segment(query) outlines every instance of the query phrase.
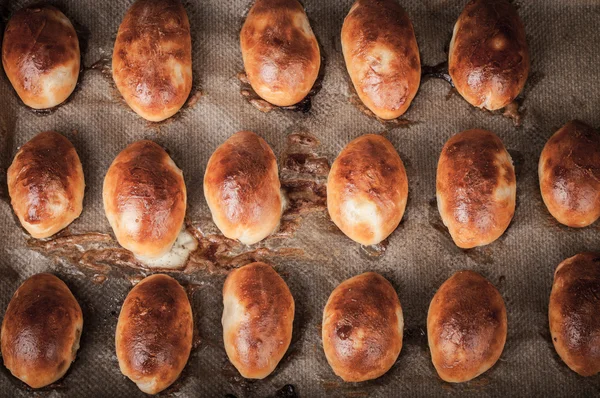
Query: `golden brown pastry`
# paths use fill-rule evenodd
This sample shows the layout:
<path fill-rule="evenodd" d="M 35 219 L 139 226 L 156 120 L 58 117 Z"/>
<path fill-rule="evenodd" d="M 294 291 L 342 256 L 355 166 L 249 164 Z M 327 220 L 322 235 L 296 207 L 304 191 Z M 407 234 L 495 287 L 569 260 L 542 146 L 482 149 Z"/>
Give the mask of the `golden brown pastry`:
<path fill-rule="evenodd" d="M 321 59 L 318 44 L 302 5 L 297 0 L 256 0 L 249 12 L 240 33 L 241 50 L 246 73 L 253 90 L 263 99 L 277 106 L 288 106 L 296 104 L 306 97 L 316 81 L 319 72 Z"/>
<path fill-rule="evenodd" d="M 419 87 L 421 75 L 420 57 L 413 26 L 406 11 L 394 0 L 357 0 L 353 5 L 343 23 L 341 34 L 342 49 L 347 69 L 358 95 L 363 103 L 380 119 L 394 119 L 405 113 L 416 94 Z"/>
<path fill-rule="evenodd" d="M 54 132 L 44 132 L 37 135 L 20 148 L 7 172 L 8 189 L 13 209 L 22 225 L 33 238 L 48 238 L 67 226 L 81 214 L 85 187 L 84 175 L 81 163 L 77 153 L 70 141 L 61 134 Z"/>
<path fill-rule="evenodd" d="M 83 316 L 79 304 L 65 283 L 54 275 L 43 273 L 28 278 L 16 291 L 8 306 L 3 320 L 1 332 L 1 347 L 4 364 L 12 374 L 33 388 L 40 388 L 53 383 L 63 377 L 76 357 L 83 325 Z"/>
<path fill-rule="evenodd" d="M 193 330 L 193 318 L 190 303 L 183 287 L 174 279 L 164 274 L 155 274 L 144 279 L 131 290 L 123 303 L 117 324 L 115 340 L 117 356 L 121 372 L 136 384 L 141 391 L 148 394 L 156 394 L 170 386 L 180 375 L 188 360 L 192 346 Z"/>
<path fill-rule="evenodd" d="M 105 213 L 120 245 L 142 258 L 158 258 L 169 252 L 182 228 L 186 210 L 186 188 L 182 172 L 175 164 L 164 149 L 152 141 L 142 140 L 133 143 L 127 147 L 115 158 L 104 179 L 103 196 Z"/>
<path fill-rule="evenodd" d="M 392 285 L 382 276 L 373 272 L 367 272 L 344 281 L 333 290 L 323 312 L 322 336 L 325 355 L 335 374 L 347 382 L 358 382 L 378 378 L 387 372 L 395 362 L 402 348 L 403 328 L 403 317 L 400 302 Z"/>
<path fill-rule="evenodd" d="M 523 25 L 514 6 L 507 0 L 471 0 L 464 8 L 455 25 L 449 51 L 449 73 L 456 89 L 467 102 L 477 107 L 492 110 L 503 108 L 514 100 L 524 87 L 530 68 L 530 58 Z"/>
<path fill-rule="evenodd" d="M 61 11 L 50 5 L 34 5 L 19 10 L 10 19 L 5 29 L 2 50 L 2 61 L 5 72 L 15 90 L 25 105 L 35 109 L 46 109 L 59 105 L 69 97 L 75 88 L 78 79 L 80 68 L 80 51 L 78 38 L 73 26 L 69 20 Z"/>
<path fill-rule="evenodd" d="M 556 132 L 547 142 L 541 154 L 538 171 L 542 198 L 552 216 L 565 225 L 572 227 L 585 227 L 596 221 L 600 216 L 600 134 L 591 127 L 579 121 L 575 120 L 568 123 Z"/>
<path fill-rule="evenodd" d="M 254 132 L 240 131 L 232 136 L 215 150 L 208 162 L 204 178 L 204 194 L 214 222 L 226 238 L 236 239 L 247 245 L 253 244 L 260 241 L 269 235 L 278 227 L 282 212 L 282 202 L 276 157 L 268 144 Z"/>
<path fill-rule="evenodd" d="M 128 10 L 119 28 L 114 47 L 112 62 L 113 78 L 118 89 L 129 106 L 144 119 L 155 122 L 164 120 L 175 114 L 185 103 L 190 93 L 192 85 L 192 66 L 190 26 L 185 9 L 179 0 L 137 0 Z"/>
<path fill-rule="evenodd" d="M 223 288 L 223 299 L 224 309 L 222 318 L 224 346 L 229 359 L 244 378 L 262 379 L 272 373 L 286 352 L 291 342 L 295 306 L 293 298 L 286 283 L 271 266 L 261 262 L 255 262 L 234 270 L 228 275 Z"/>
<path fill-rule="evenodd" d="M 331 219 L 349 238 L 363 245 L 377 244 L 386 238 L 397 228 L 404 214 L 408 193 L 408 183 L 405 169 L 402 161 L 391 143 L 384 136 L 373 134 L 366 134 L 352 141 L 343 149 L 332 165 L 327 182 L 327 205 Z"/>
<path fill-rule="evenodd" d="M 511 157 L 498 137 L 491 132 L 479 129 L 472 129 L 457 134 L 448 140 L 442 150 L 437 169 L 437 205 L 443 222 L 447 227 L 456 245 L 461 248 L 471 248 L 488 244 L 494 241 L 502 235 L 510 223 L 514 214 L 516 202 L 516 179 Z"/>
<path fill-rule="evenodd" d="M 549 305 L 549 322 L 552 339 L 556 351 L 569 368 L 583 376 L 591 376 L 600 372 L 600 253 L 581 253 L 565 260 L 556 268 Z"/>
<path fill-rule="evenodd" d="M 442 284 L 430 303 L 427 321 L 428 340 L 433 362 L 438 374 L 444 381 L 456 383 L 468 381 L 482 374 L 492 367 L 501 356 L 507 336 L 507 315 L 504 302 L 498 290 L 484 277 L 474 271 L 459 271 Z"/>

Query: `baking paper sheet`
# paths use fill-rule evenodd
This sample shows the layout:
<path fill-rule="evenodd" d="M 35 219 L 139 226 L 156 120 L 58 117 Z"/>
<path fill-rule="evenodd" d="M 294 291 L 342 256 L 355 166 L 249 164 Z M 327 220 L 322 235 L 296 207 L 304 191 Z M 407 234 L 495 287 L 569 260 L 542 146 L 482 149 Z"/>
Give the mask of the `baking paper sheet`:
<path fill-rule="evenodd" d="M 121 305 L 133 283 L 148 273 L 137 268 L 128 254 L 118 250 L 102 208 L 102 179 L 114 157 L 129 143 L 147 137 L 165 146 L 184 173 L 188 191 L 187 225 L 202 242 L 187 272 L 171 274 L 189 289 L 197 332 L 194 348 L 182 377 L 161 396 L 219 397 L 230 393 L 238 397 L 266 397 L 290 383 L 301 397 L 474 396 L 591 396 L 600 394 L 600 377 L 583 378 L 568 369 L 554 352 L 548 329 L 547 308 L 554 269 L 562 260 L 581 251 L 600 250 L 598 224 L 576 231 L 559 225 L 544 208 L 538 188 L 537 163 L 544 141 L 566 122 L 576 117 L 595 127 L 600 127 L 600 3 L 596 0 L 521 0 L 516 2 L 525 25 L 532 58 L 531 74 L 524 93 L 522 126 L 517 128 L 509 118 L 472 108 L 441 79 L 425 79 L 405 118 L 412 123 L 399 127 L 367 117 L 351 103 L 352 92 L 341 52 L 339 32 L 353 0 L 307 0 L 303 1 L 326 60 L 321 90 L 314 96 L 309 113 L 277 110 L 262 114 L 241 96 L 237 74 L 243 70 L 238 35 L 249 0 L 186 0 L 185 5 L 192 29 L 195 103 L 166 123 L 151 125 L 124 106 L 103 66 L 108 65 L 116 32 L 131 0 L 52 0 L 77 26 L 82 46 L 84 70 L 77 89 L 68 102 L 49 114 L 38 115 L 22 106 L 4 74 L 0 78 L 0 224 L 0 310 L 2 315 L 13 293 L 24 279 L 38 272 L 54 272 L 66 282 L 82 306 L 85 325 L 77 358 L 65 378 L 35 395 L 46 397 L 144 396 L 133 383 L 120 374 L 114 347 L 114 332 Z M 465 251 L 458 249 L 443 228 L 435 204 L 435 178 L 438 156 L 445 141 L 452 135 L 468 128 L 485 128 L 499 134 L 517 164 L 517 210 L 511 226 L 499 240 L 486 247 Z M 203 170 L 213 150 L 233 133 L 246 128 L 263 136 L 278 156 L 284 184 L 292 194 L 292 209 L 286 215 L 285 231 L 266 242 L 247 249 L 223 240 L 211 221 L 202 190 Z M 385 132 L 404 160 L 409 180 L 409 201 L 403 221 L 380 256 L 371 256 L 337 230 L 324 211 L 324 183 L 327 167 L 347 142 L 365 133 Z M 325 360 L 320 337 L 321 312 L 330 293 L 343 280 L 366 271 L 377 271 L 389 279 L 397 290 L 405 317 L 404 346 L 397 362 L 385 376 L 367 383 L 347 384 L 335 376 Z M 471 382 L 453 386 L 439 380 L 431 363 L 425 329 L 428 305 L 437 288 L 457 270 L 476 269 L 497 286 L 505 300 L 508 312 L 508 339 L 501 359 L 491 370 Z M 293 340 L 288 352 L 273 374 L 262 381 L 244 381 L 226 358 L 221 335 L 222 287 L 228 268 L 261 258 L 273 264 L 289 285 L 297 304 Z M 7 195 L 5 172 L 19 146 L 45 129 L 61 132 L 73 142 L 82 160 L 87 184 L 83 213 L 59 239 L 41 244 L 29 240 L 12 213 Z M 424 66 L 444 62 L 453 25 L 466 0 L 401 0 L 413 21 Z M 1 366 L 0 391 L 1 396 L 31 396 L 33 392 Z M 296 133 L 315 136 L 314 147 L 298 144 L 290 148 L 290 135 Z M 0 0 L 5 16 L 32 2 Z M 307 157 L 288 154 L 308 153 Z"/>

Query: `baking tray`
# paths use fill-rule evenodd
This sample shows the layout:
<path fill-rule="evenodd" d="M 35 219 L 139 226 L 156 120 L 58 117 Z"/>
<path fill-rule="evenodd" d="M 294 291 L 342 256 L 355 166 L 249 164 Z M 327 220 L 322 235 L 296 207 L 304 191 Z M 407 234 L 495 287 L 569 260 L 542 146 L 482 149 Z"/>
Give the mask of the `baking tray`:
<path fill-rule="evenodd" d="M 22 106 L 3 73 L 0 79 L 0 191 L 3 199 L 0 203 L 0 306 L 2 313 L 22 280 L 38 272 L 53 272 L 65 281 L 81 304 L 84 317 L 84 329 L 77 358 L 65 378 L 34 395 L 46 397 L 143 396 L 136 386 L 120 373 L 114 349 L 114 333 L 121 304 L 134 283 L 149 272 L 138 269 L 132 259 L 116 245 L 102 207 L 102 179 L 112 160 L 127 144 L 147 137 L 165 146 L 184 173 L 188 191 L 187 225 L 200 240 L 200 249 L 184 272 L 170 273 L 189 289 L 197 332 L 193 351 L 180 380 L 160 395 L 216 397 L 232 394 L 238 397 L 270 397 L 289 384 L 299 396 L 381 397 L 390 396 L 590 396 L 600 394 L 600 377 L 581 378 L 566 367 L 554 351 L 548 330 L 547 309 L 554 268 L 564 259 L 579 252 L 600 249 L 598 224 L 579 230 L 562 227 L 546 211 L 538 189 L 537 162 L 545 141 L 568 120 L 578 118 L 597 128 L 600 124 L 600 28 L 600 3 L 596 0 L 516 0 L 526 31 L 532 59 L 531 73 L 522 98 L 523 121 L 520 127 L 502 115 L 472 108 L 441 79 L 425 79 L 402 124 L 383 124 L 363 114 L 355 105 L 341 50 L 340 28 L 353 0 L 304 0 L 305 7 L 325 58 L 322 88 L 312 99 L 312 107 L 307 113 L 277 110 L 262 114 L 241 96 L 237 75 L 243 68 L 237 35 L 250 0 L 185 0 L 192 30 L 194 83 L 193 100 L 177 116 L 161 124 L 148 124 L 125 106 L 117 94 L 107 69 L 117 28 L 132 0 L 52 0 L 75 24 L 81 41 L 84 68 L 77 89 L 67 103 L 50 113 L 38 114 Z M 436 164 L 443 144 L 453 134 L 475 126 L 497 132 L 514 158 L 517 171 L 517 209 L 511 226 L 499 240 L 486 247 L 463 251 L 456 247 L 443 227 L 435 205 Z M 213 150 L 234 132 L 244 129 L 255 131 L 266 139 L 280 160 L 283 184 L 293 198 L 283 230 L 263 244 L 245 248 L 222 239 L 213 224 L 203 196 L 202 181 L 206 163 Z M 398 150 L 406 166 L 409 182 L 409 199 L 404 219 L 382 250 L 368 253 L 343 235 L 329 219 L 324 208 L 324 181 L 328 166 L 346 143 L 362 134 L 383 131 Z M 366 271 L 377 271 L 389 279 L 397 290 L 405 317 L 404 346 L 395 366 L 380 379 L 358 384 L 344 383 L 328 368 L 320 337 L 321 312 L 330 293 L 342 280 Z M 500 361 L 492 369 L 471 382 L 457 385 L 441 382 L 431 364 L 425 329 L 428 305 L 438 286 L 457 270 L 474 269 L 498 286 L 508 309 L 508 338 Z M 297 310 L 291 347 L 273 374 L 261 382 L 243 380 L 226 358 L 221 335 L 222 285 L 229 268 L 257 259 L 272 262 L 291 288 Z M 45 129 L 61 132 L 73 142 L 83 162 L 87 185 L 82 216 L 55 240 L 42 243 L 31 241 L 18 224 L 8 202 L 5 173 L 18 147 Z M 466 0 L 402 0 L 414 24 L 423 64 L 432 66 L 444 61 L 453 25 Z M 0 395 L 13 397 L 33 395 L 33 391 L 0 367 Z M 5 16 L 32 2 L 0 0 Z"/>

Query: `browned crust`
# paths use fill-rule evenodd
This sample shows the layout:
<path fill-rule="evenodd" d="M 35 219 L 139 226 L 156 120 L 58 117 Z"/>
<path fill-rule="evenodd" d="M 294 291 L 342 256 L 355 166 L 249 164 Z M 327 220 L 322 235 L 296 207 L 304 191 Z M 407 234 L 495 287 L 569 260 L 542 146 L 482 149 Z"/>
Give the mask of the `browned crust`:
<path fill-rule="evenodd" d="M 12 374 L 34 388 L 40 388 L 52 383 L 61 378 L 66 372 L 75 358 L 83 325 L 83 317 L 79 304 L 66 285 L 58 278 L 53 275 L 44 273 L 32 276 L 23 283 L 15 293 L 7 308 L 2 325 L 1 338 L 2 357 L 5 365 Z"/>
<path fill-rule="evenodd" d="M 491 132 L 479 129 L 463 131 L 450 138 L 442 149 L 437 170 L 437 197 L 440 214 L 454 241 L 460 248 L 470 248 L 491 243 L 503 234 L 513 217 L 516 203 L 516 178 L 511 158 L 500 139 Z"/>
<path fill-rule="evenodd" d="M 121 309 L 115 335 L 116 352 L 121 372 L 137 384 L 144 392 L 154 394 L 163 390 L 173 383 L 179 376 L 186 364 L 192 347 L 193 327 L 193 319 L 191 307 L 185 290 L 175 279 L 163 274 L 155 274 L 144 279 L 130 291 Z M 151 387 L 144 388 L 145 383 Z"/>
<path fill-rule="evenodd" d="M 556 351 L 569 368 L 583 376 L 592 376 L 600 372 L 600 253 L 580 253 L 564 261 L 556 268 L 549 304 L 549 322 L 552 339 Z"/>
<path fill-rule="evenodd" d="M 458 271 L 439 288 L 432 300 L 429 309 L 427 323 L 428 337 L 433 363 L 440 377 L 447 382 L 463 382 L 473 379 L 493 366 L 501 356 L 507 336 L 507 315 L 505 305 L 501 295 L 491 283 L 478 273 L 471 271 Z"/>
<path fill-rule="evenodd" d="M 472 0 L 465 7 L 457 21 L 449 53 L 449 73 L 458 92 L 472 105 L 492 110 L 500 109 L 512 102 L 524 87 L 530 68 L 530 58 L 523 25 L 514 6 L 508 0 Z"/>
<path fill-rule="evenodd" d="M 408 181 L 403 163 L 392 144 L 384 136 L 373 134 L 366 134 L 352 141 L 343 149 L 332 165 L 327 184 L 327 200 L 328 210 L 332 220 L 348 237 L 364 245 L 377 244 L 391 234 L 399 224 L 405 211 L 408 193 Z M 372 205 L 377 209 L 378 217 L 372 217 L 365 210 L 363 223 L 357 219 L 356 214 L 346 210 L 350 202 L 358 205 Z"/>
<path fill-rule="evenodd" d="M 297 0 L 256 0 L 249 12 L 240 33 L 241 50 L 246 73 L 253 90 L 263 99 L 277 106 L 291 106 L 301 101 L 311 90 L 317 78 L 321 63 L 319 47 L 304 10 Z"/>
<path fill-rule="evenodd" d="M 15 90 L 21 99 L 26 105 L 36 109 L 50 108 L 59 104 L 66 100 L 75 88 L 80 68 L 80 50 L 77 35 L 71 23 L 61 11 L 49 5 L 37 5 L 23 8 L 13 14 L 5 29 L 2 47 L 2 61 L 5 72 Z M 66 68 L 70 79 L 52 77 L 52 73 L 58 68 Z"/>
<path fill-rule="evenodd" d="M 112 68 L 114 82 L 128 104 L 137 114 L 150 121 L 161 121 L 175 114 L 184 104 L 190 93 L 192 85 L 192 66 L 190 26 L 185 9 L 179 0 L 137 0 L 128 10 L 119 28 L 113 52 Z"/>
<path fill-rule="evenodd" d="M 208 162 L 204 178 L 204 193 L 215 223 L 224 235 L 231 239 L 238 239 L 245 244 L 253 244 L 268 236 L 278 225 L 282 210 L 282 203 L 277 163 L 274 153 L 266 142 L 253 132 L 241 131 L 232 136 L 216 149 Z"/>
<path fill-rule="evenodd" d="M 326 357 L 335 374 L 348 382 L 355 382 L 373 379 L 385 374 L 395 362 L 402 348 L 403 326 L 402 309 L 397 295 L 391 284 L 382 276 L 373 272 L 368 272 L 349 279 L 343 282 L 332 292 L 324 309 L 322 331 L 323 345 Z"/>
<path fill-rule="evenodd" d="M 12 206 L 23 227 L 35 238 L 45 238 L 53 235 L 68 225 L 81 214 L 85 186 L 83 170 L 78 154 L 69 140 L 59 133 L 50 131 L 38 134 L 20 148 L 7 172 L 7 183 Z M 60 212 L 56 211 L 61 208 Z"/>
<path fill-rule="evenodd" d="M 547 142 L 541 154 L 538 170 L 542 197 L 550 213 L 561 223 L 571 227 L 585 227 L 596 221 L 600 216 L 600 134 L 591 127 L 582 122 L 575 120 L 569 122 L 555 133 Z"/>
<path fill-rule="evenodd" d="M 141 257 L 159 257 L 169 251 L 181 231 L 186 211 L 186 188 L 182 172 L 178 169 L 164 149 L 152 141 L 142 140 L 133 143 L 127 147 L 115 158 L 104 179 L 103 196 L 106 215 L 121 246 Z"/>
<path fill-rule="evenodd" d="M 356 0 L 344 21 L 341 33 L 342 48 L 349 75 L 361 100 L 377 117 L 384 119 L 394 119 L 405 113 L 416 94 L 420 84 L 421 68 L 419 51 L 412 23 L 406 11 L 394 0 Z"/>
<path fill-rule="evenodd" d="M 285 282 L 272 267 L 264 263 L 256 262 L 232 271 L 226 279 L 223 289 L 224 304 L 223 323 L 223 335 L 226 351 L 230 360 L 242 375 L 246 378 L 256 378 L 261 379 L 269 375 L 275 368 L 286 352 L 291 341 L 295 306 L 290 290 Z"/>

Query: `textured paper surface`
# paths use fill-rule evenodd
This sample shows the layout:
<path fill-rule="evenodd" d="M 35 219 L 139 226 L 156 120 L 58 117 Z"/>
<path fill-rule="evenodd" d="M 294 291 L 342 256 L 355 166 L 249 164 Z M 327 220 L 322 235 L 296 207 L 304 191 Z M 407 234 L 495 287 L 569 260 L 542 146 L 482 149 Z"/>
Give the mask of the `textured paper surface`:
<path fill-rule="evenodd" d="M 110 56 L 116 32 L 131 0 L 60 0 L 54 2 L 80 29 L 85 69 L 72 99 L 49 115 L 37 115 L 21 105 L 4 74 L 0 78 L 1 201 L 0 206 L 0 310 L 3 314 L 14 291 L 24 279 L 38 272 L 54 272 L 66 282 L 80 302 L 85 319 L 80 351 L 66 378 L 41 392 L 39 396 L 143 396 L 133 383 L 120 374 L 114 348 L 114 332 L 121 304 L 141 271 L 115 265 L 104 283 L 93 282 L 94 271 L 33 249 L 13 214 L 6 193 L 5 171 L 19 146 L 41 131 L 55 130 L 66 135 L 74 144 L 83 162 L 87 186 L 82 216 L 69 229 L 70 234 L 112 233 L 102 210 L 102 179 L 113 158 L 128 144 L 142 138 L 152 139 L 166 147 L 183 170 L 188 190 L 188 222 L 214 232 L 202 191 L 202 177 L 211 152 L 237 130 L 248 129 L 262 135 L 280 157 L 285 150 L 288 134 L 304 130 L 322 141 L 318 151 L 331 162 L 346 143 L 362 134 L 385 131 L 405 162 L 409 181 L 409 200 L 403 222 L 391 236 L 385 255 L 373 259 L 337 230 L 324 211 L 305 216 L 294 238 L 270 240 L 271 247 L 300 249 L 301 254 L 270 259 L 290 286 L 297 310 L 292 346 L 274 373 L 263 381 L 244 381 L 228 362 L 221 340 L 221 290 L 226 272 L 218 267 L 199 267 L 189 274 L 173 274 L 180 282 L 193 285 L 192 303 L 199 339 L 180 380 L 164 396 L 270 396 L 285 384 L 293 384 L 299 396 L 465 396 L 590 396 L 600 394 L 600 377 L 579 378 L 560 361 L 552 346 L 548 331 L 547 308 L 554 270 L 560 261 L 581 251 L 600 249 L 598 224 L 579 230 L 559 226 L 544 208 L 538 188 L 537 161 L 545 140 L 567 121 L 576 117 L 596 127 L 600 126 L 600 28 L 600 3 L 596 0 L 518 0 L 531 51 L 532 71 L 524 93 L 524 126 L 517 128 L 505 117 L 474 109 L 457 95 L 449 95 L 448 83 L 435 79 L 424 81 L 406 117 L 415 123 L 406 128 L 390 128 L 366 116 L 349 102 L 350 91 L 339 39 L 340 28 L 353 0 L 305 0 L 306 9 L 326 60 L 323 89 L 315 95 L 310 113 L 283 111 L 260 113 L 240 95 L 236 74 L 243 69 L 237 34 L 250 1 L 188 0 L 184 3 L 192 26 L 194 83 L 204 92 L 197 104 L 159 127 L 149 125 L 121 103 L 109 78 L 89 66 Z M 465 252 L 456 247 L 442 230 L 434 199 L 436 165 L 443 143 L 453 134 L 474 127 L 490 129 L 499 135 L 517 163 L 517 208 L 513 222 L 504 236 L 490 246 Z M 343 280 L 369 270 L 385 275 L 397 289 L 405 317 L 404 346 L 395 367 L 377 381 L 346 385 L 330 370 L 321 347 L 320 328 L 323 307 L 331 291 Z M 471 382 L 455 386 L 440 381 L 430 361 L 425 328 L 428 305 L 437 288 L 457 270 L 473 268 L 498 286 L 508 309 L 508 338 L 502 358 L 493 369 Z M 414 24 L 423 64 L 432 65 L 443 62 L 452 27 L 466 0 L 404 0 L 403 4 Z M 1 366 L 0 396 L 28 396 L 33 393 Z M 0 0 L 7 15 L 29 2 Z"/>

